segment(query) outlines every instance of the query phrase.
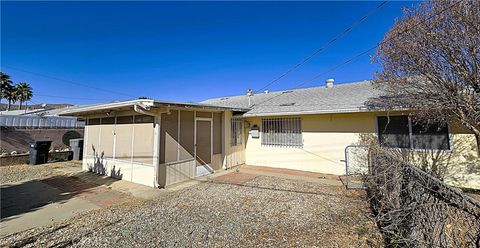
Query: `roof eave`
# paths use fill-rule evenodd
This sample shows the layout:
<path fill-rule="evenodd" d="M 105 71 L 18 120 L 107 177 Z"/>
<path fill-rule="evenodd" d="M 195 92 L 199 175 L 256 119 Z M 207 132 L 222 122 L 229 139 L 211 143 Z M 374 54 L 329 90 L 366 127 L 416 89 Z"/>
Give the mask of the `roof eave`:
<path fill-rule="evenodd" d="M 246 112 L 250 110 L 250 109 L 235 108 L 219 106 L 201 104 L 189 103 L 171 102 L 165 101 L 158 101 L 147 99 L 140 99 L 136 100 L 101 104 L 96 105 L 77 108 L 70 110 L 66 110 L 58 114 L 61 116 L 80 116 L 90 112 L 102 111 L 115 109 L 119 108 L 132 107 L 136 105 L 140 105 L 148 107 L 169 107 L 192 108 L 196 108 L 212 110 L 229 110 L 239 112 Z"/>
<path fill-rule="evenodd" d="M 363 108 L 356 108 L 354 109 L 348 109 L 326 110 L 321 110 L 303 111 L 299 111 L 279 112 L 257 113 L 248 113 L 248 112 L 243 115 L 245 117 L 251 117 L 270 116 L 279 116 L 292 115 L 323 114 L 327 114 L 346 113 L 350 113 L 371 112 L 376 112 L 379 110 L 374 110 Z"/>
<path fill-rule="evenodd" d="M 77 115 L 81 115 L 83 113 L 106 110 L 124 107 L 128 107 L 133 106 L 137 104 L 141 104 L 145 106 L 153 106 L 154 101 L 153 100 L 149 100 L 139 99 L 140 100 L 135 100 L 119 102 L 107 103 L 77 108 L 70 110 L 66 110 L 61 113 L 59 113 L 59 116 Z"/>

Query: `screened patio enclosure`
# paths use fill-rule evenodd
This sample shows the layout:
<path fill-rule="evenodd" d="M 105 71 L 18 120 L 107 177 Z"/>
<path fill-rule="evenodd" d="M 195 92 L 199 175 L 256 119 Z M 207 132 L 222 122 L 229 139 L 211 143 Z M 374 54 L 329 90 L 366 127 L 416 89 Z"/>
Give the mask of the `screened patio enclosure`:
<path fill-rule="evenodd" d="M 241 142 L 233 146 L 229 140 L 231 136 L 231 122 L 233 111 L 222 107 L 159 103 L 149 100 L 135 101 L 106 104 L 83 110 L 75 109 L 75 114 L 86 119 L 83 169 L 91 171 L 95 173 L 156 187 L 166 187 L 170 185 L 215 172 L 215 171 L 244 163 L 244 146 Z"/>

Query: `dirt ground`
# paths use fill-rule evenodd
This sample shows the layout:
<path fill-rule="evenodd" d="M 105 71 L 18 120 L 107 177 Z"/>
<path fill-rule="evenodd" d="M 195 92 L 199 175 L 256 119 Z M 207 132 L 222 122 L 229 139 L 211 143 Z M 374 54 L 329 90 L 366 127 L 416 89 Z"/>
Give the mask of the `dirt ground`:
<path fill-rule="evenodd" d="M 0 246 L 51 247 L 67 246 L 86 247 L 151 247 L 155 246 L 170 247 L 176 246 L 205 247 L 370 247 L 382 247 L 381 237 L 370 215 L 369 208 L 363 191 L 347 190 L 341 187 L 306 181 L 237 172 L 233 172 L 209 180 L 196 182 L 183 187 L 161 190 L 162 194 L 153 199 L 114 205 L 79 214 L 72 218 L 46 227 L 36 228 L 4 237 L 0 242 Z"/>

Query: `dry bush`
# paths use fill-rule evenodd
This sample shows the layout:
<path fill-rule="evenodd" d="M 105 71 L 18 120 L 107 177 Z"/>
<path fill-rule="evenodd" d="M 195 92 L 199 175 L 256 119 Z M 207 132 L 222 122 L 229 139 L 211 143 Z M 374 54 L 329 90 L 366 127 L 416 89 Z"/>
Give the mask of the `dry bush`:
<path fill-rule="evenodd" d="M 402 153 L 396 149 L 386 149 L 382 147 L 371 137 L 364 137 L 364 142 L 369 142 L 369 174 L 364 176 L 372 209 L 385 240 L 385 244 L 390 247 L 480 247 L 480 203 L 456 189 L 446 184 L 434 176 L 401 159 Z"/>

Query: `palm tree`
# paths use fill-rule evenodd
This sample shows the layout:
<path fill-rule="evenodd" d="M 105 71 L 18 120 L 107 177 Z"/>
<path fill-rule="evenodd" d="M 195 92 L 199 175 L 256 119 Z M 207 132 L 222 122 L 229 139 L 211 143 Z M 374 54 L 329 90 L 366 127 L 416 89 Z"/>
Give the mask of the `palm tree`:
<path fill-rule="evenodd" d="M 20 82 L 15 86 L 16 90 L 15 92 L 16 98 L 19 102 L 19 108 L 17 109 L 21 110 L 22 106 L 22 102 L 23 103 L 32 99 L 33 93 L 33 91 L 31 87 L 28 83 L 24 82 Z"/>
<path fill-rule="evenodd" d="M 0 73 L 0 103 L 2 99 L 7 99 L 7 96 L 12 89 L 13 87 L 11 79 L 10 81 L 10 76 L 5 73 L 1 72 Z"/>
<path fill-rule="evenodd" d="M 10 111 L 11 109 L 11 104 L 16 102 L 17 100 L 17 96 L 16 87 L 12 85 L 9 89 L 5 92 L 6 98 L 8 101 L 8 105 L 7 110 Z"/>

